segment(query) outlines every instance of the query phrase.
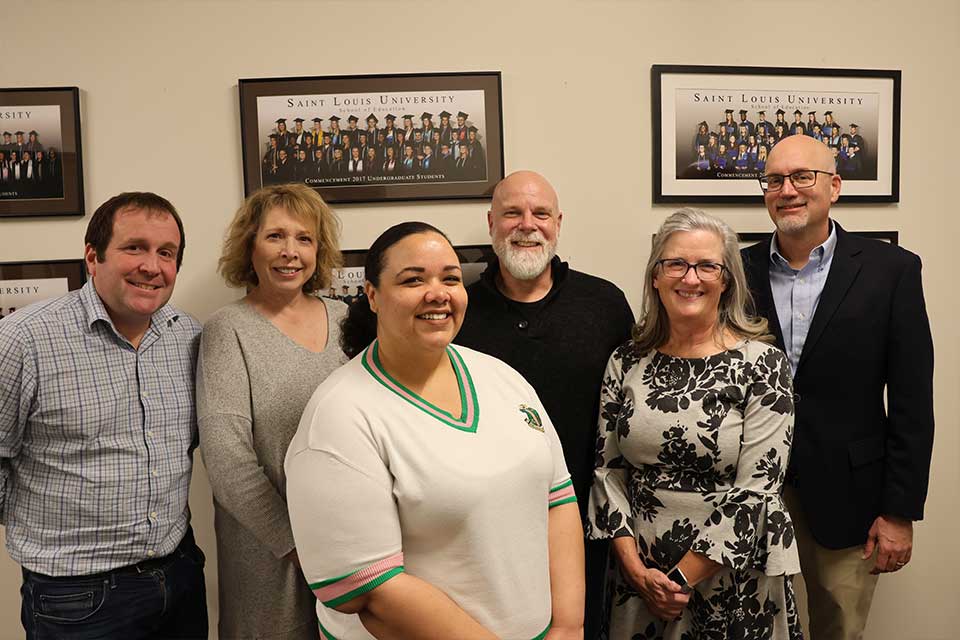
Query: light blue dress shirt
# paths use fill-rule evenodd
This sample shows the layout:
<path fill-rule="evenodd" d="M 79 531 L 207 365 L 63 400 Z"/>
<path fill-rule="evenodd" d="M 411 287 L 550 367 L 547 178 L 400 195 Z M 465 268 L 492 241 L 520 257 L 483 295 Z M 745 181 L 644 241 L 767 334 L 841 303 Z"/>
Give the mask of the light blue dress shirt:
<path fill-rule="evenodd" d="M 772 292 L 786 351 L 793 375 L 795 375 L 809 329 L 827 279 L 834 254 L 837 240 L 835 225 L 830 221 L 830 233 L 826 241 L 812 250 L 806 265 L 799 270 L 793 269 L 779 251 L 776 232 L 771 239 L 769 273 Z"/>

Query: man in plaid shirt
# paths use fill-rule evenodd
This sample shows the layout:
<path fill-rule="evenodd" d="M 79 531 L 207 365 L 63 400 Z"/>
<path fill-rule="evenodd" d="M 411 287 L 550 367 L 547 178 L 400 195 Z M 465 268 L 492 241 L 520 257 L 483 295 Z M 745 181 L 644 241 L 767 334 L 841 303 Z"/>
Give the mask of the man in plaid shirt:
<path fill-rule="evenodd" d="M 169 201 L 152 193 L 123 193 L 105 202 L 92 216 L 85 237 L 85 262 L 91 278 L 82 289 L 25 308 L 0 322 L 0 520 L 6 527 L 6 550 L 23 568 L 21 619 L 28 637 L 207 638 L 203 554 L 192 539 L 187 501 L 197 431 L 194 401 L 194 369 L 201 325 L 168 304 L 183 257 L 184 237 L 181 219 Z"/>

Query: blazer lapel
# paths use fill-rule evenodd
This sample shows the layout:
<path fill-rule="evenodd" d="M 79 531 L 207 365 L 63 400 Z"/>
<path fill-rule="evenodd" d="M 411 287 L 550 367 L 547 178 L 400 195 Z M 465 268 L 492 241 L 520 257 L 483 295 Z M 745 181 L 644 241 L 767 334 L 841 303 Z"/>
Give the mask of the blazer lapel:
<path fill-rule="evenodd" d="M 771 238 L 767 237 L 766 241 L 761 241 L 748 249 L 750 259 L 748 267 L 750 274 L 749 280 L 755 285 L 752 291 L 757 312 L 768 320 L 768 330 L 774 335 L 777 345 L 781 350 L 785 350 L 784 341 L 770 283 L 769 268 L 770 261 L 769 252 Z"/>
<path fill-rule="evenodd" d="M 856 278 L 861 267 L 860 261 L 855 257 L 861 252 L 860 248 L 851 242 L 848 234 L 834 222 L 837 227 L 837 245 L 828 275 L 803 348 L 797 369 L 799 374 L 805 360 L 815 347 L 817 342 Z"/>

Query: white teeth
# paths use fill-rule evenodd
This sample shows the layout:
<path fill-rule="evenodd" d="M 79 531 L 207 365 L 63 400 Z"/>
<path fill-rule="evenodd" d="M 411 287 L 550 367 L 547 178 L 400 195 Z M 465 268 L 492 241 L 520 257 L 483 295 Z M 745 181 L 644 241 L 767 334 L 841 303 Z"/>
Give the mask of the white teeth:
<path fill-rule="evenodd" d="M 677 293 L 682 297 L 690 299 L 702 296 L 702 292 L 696 292 L 678 291 Z"/>
<path fill-rule="evenodd" d="M 536 242 L 515 241 L 514 244 L 521 247 L 535 247 L 540 246 L 540 243 Z"/>
<path fill-rule="evenodd" d="M 152 291 L 158 289 L 159 287 L 158 285 L 154 285 L 143 283 L 130 283 L 139 288 L 145 290 Z"/>
<path fill-rule="evenodd" d="M 442 320 L 447 318 L 449 314 L 443 313 L 428 313 L 426 314 L 422 314 L 418 316 L 423 319 L 432 320 Z"/>
<path fill-rule="evenodd" d="M 298 272 L 300 270 L 297 268 L 276 268 L 277 271 L 284 274 L 290 274 Z"/>

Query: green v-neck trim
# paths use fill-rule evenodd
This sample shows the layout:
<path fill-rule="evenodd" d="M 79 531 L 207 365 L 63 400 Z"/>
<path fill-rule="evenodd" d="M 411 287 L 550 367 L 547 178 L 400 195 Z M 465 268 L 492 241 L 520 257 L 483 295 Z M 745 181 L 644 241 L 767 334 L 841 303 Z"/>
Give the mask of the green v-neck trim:
<path fill-rule="evenodd" d="M 374 341 L 362 354 L 361 359 L 362 365 L 372 377 L 389 390 L 420 410 L 447 425 L 461 431 L 472 433 L 476 432 L 479 421 L 479 407 L 476 391 L 470 372 L 458 351 L 452 345 L 445 348 L 457 380 L 461 409 L 460 417 L 457 417 L 431 403 L 406 387 L 385 370 L 380 359 L 378 341 Z"/>

